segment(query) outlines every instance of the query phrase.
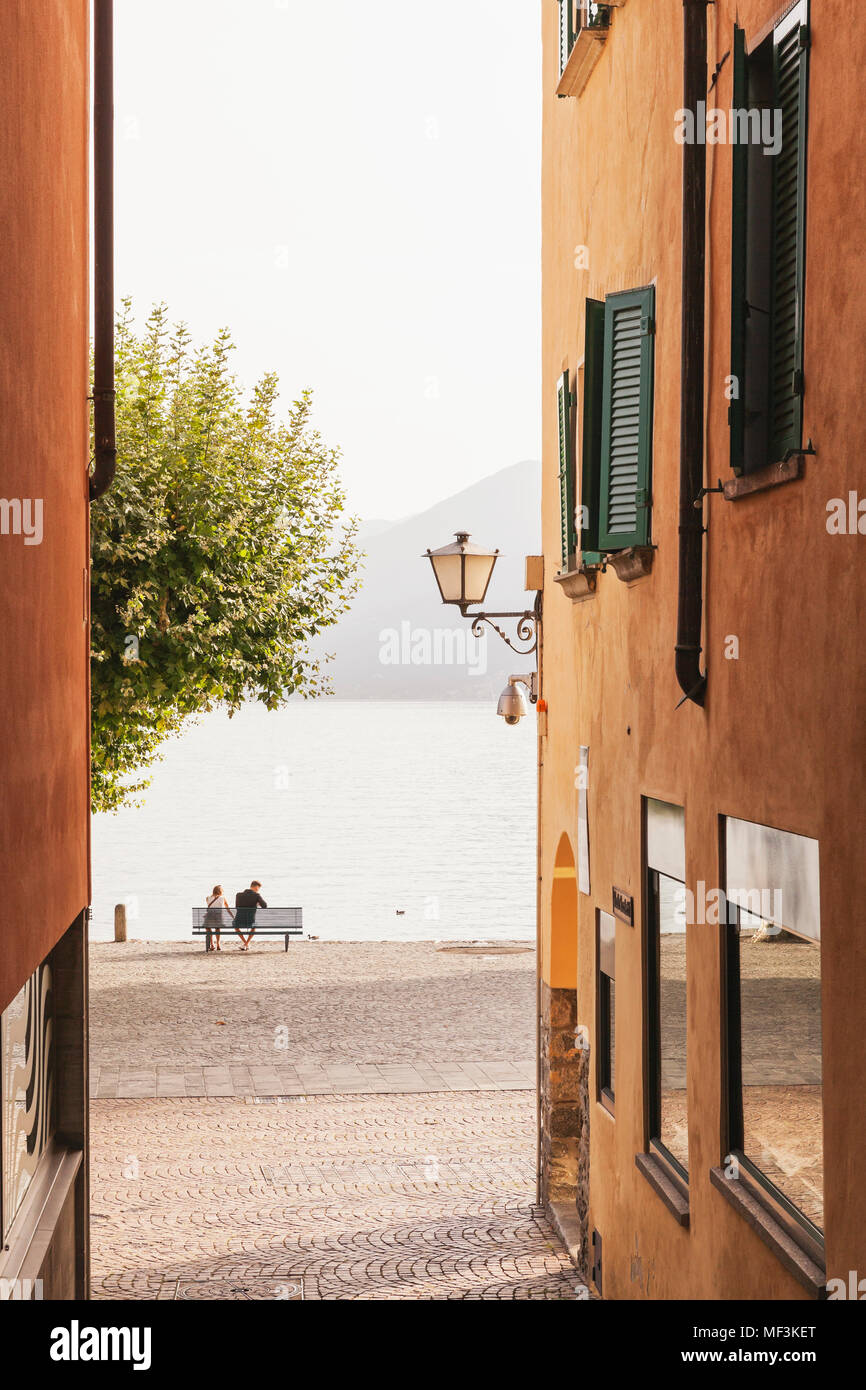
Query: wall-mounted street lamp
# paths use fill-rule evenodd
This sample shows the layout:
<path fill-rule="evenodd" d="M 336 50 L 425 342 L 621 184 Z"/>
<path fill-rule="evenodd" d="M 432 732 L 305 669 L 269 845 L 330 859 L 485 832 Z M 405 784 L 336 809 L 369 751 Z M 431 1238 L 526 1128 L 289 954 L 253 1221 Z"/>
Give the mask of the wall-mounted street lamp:
<path fill-rule="evenodd" d="M 536 650 L 540 612 L 540 594 L 536 599 L 535 607 L 531 610 L 507 612 L 469 613 L 470 606 L 484 601 L 495 564 L 500 552 L 487 550 L 470 542 L 469 532 L 457 532 L 455 542 L 434 551 L 428 549 L 425 553 L 430 560 L 443 603 L 457 605 L 463 617 L 472 617 L 472 634 L 477 637 L 482 636 L 482 624 L 487 622 L 514 651 L 527 655 Z M 518 647 L 493 619 L 516 619 L 516 639 L 524 646 Z"/>
<path fill-rule="evenodd" d="M 489 551 L 471 543 L 468 532 L 457 532 L 455 542 L 435 551 L 427 550 L 443 603 L 458 605 L 464 618 L 470 605 L 483 603 L 499 551 Z"/>
<path fill-rule="evenodd" d="M 470 606 L 483 603 L 499 551 L 487 550 L 470 542 L 469 532 L 456 532 L 455 542 L 434 551 L 427 550 L 426 555 L 430 560 L 443 603 L 457 605 L 463 616 L 472 618 L 471 632 L 476 637 L 481 637 L 484 622 L 489 624 L 513 651 L 526 656 L 537 650 L 542 598 L 540 590 L 536 594 L 535 604 L 532 610 L 504 612 L 469 612 Z M 499 698 L 497 712 L 510 725 L 514 725 L 527 713 L 526 698 L 520 686 L 525 686 L 532 704 L 536 704 L 538 692 L 536 672 L 528 675 L 512 675 Z M 516 621 L 516 642 L 509 637 L 494 619 L 511 619 Z"/>

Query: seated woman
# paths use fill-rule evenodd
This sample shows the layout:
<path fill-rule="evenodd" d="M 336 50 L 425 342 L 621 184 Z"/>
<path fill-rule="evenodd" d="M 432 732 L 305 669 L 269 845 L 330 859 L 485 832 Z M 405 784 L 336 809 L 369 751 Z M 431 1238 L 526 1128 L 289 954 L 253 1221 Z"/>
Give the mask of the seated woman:
<path fill-rule="evenodd" d="M 220 932 L 223 926 L 227 927 L 233 922 L 234 918 L 221 885 L 215 885 L 210 896 L 206 898 L 207 908 L 204 921 L 207 939 L 207 950 L 221 950 L 220 941 Z M 214 937 L 216 945 L 213 944 Z"/>

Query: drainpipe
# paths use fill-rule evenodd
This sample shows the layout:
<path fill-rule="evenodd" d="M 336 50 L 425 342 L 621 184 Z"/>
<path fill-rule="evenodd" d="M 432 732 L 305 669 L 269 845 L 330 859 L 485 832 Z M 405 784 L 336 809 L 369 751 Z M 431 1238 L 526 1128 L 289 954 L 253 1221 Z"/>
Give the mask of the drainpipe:
<path fill-rule="evenodd" d="M 94 0 L 93 22 L 94 34 L 94 321 L 94 467 L 88 483 L 91 502 L 104 494 L 114 479 L 116 466 L 114 330 L 114 227 L 113 222 L 114 136 L 113 85 L 113 0 Z"/>
<path fill-rule="evenodd" d="M 707 677 L 700 670 L 702 613 L 703 509 L 694 507 L 703 487 L 704 465 L 704 347 L 705 325 L 706 193 L 706 144 L 699 138 L 683 146 L 682 319 L 678 614 L 676 652 L 676 676 L 685 699 L 704 705 Z M 707 90 L 707 0 L 683 0 L 684 36 L 684 109 L 698 115 Z"/>

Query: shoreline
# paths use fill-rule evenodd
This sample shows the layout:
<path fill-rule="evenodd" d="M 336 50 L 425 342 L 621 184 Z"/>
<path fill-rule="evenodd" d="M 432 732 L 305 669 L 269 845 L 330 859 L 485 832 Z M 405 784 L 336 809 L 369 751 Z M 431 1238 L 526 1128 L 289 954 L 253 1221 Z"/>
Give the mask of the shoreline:
<path fill-rule="evenodd" d="M 466 949 L 480 949 L 488 946 L 492 951 L 509 948 L 523 952 L 535 949 L 535 931 L 532 936 L 493 938 L 432 937 L 422 938 L 382 937 L 324 937 L 315 935 L 293 938 L 289 950 L 309 945 L 409 946 L 426 947 L 457 952 Z M 204 946 L 191 934 L 186 937 L 138 937 L 128 936 L 126 942 L 119 942 L 109 937 L 88 937 L 88 946 L 159 945 L 191 946 L 204 953 Z M 284 947 L 279 937 L 262 937 L 262 943 L 271 942 L 283 954 Z M 234 935 L 233 928 L 223 928 L 222 936 Z"/>

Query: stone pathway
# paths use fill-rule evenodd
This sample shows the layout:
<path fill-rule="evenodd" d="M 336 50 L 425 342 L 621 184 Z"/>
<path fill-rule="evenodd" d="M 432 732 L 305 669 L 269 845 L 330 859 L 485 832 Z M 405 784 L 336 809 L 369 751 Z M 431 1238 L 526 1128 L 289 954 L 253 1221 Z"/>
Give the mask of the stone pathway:
<path fill-rule="evenodd" d="M 91 1096 L 103 1099 L 177 1097 L 307 1096 L 325 1094 L 393 1094 L 438 1091 L 525 1090 L 534 1088 L 534 1066 L 527 1061 L 521 1066 L 496 1061 L 478 1060 L 469 1062 L 437 1062 L 429 1065 L 398 1064 L 306 1063 L 265 1066 L 230 1065 L 187 1068 L 183 1071 L 167 1068 L 119 1071 L 100 1067 L 91 1070 Z"/>
<path fill-rule="evenodd" d="M 215 957 L 184 943 L 96 944 L 91 953 L 93 1294 L 100 1299 L 574 1299 L 588 1296 L 544 1213 L 535 1207 L 534 962 L 531 952 L 452 952 L 428 943 L 311 943 Z"/>
<path fill-rule="evenodd" d="M 249 955 L 229 950 L 208 954 L 193 943 L 136 942 L 91 945 L 91 1095 L 100 1098 L 197 1097 L 431 1092 L 534 1088 L 534 956 L 526 946 L 490 946 L 488 954 L 421 943 L 299 942 L 286 953 L 279 942 L 262 943 Z"/>
<path fill-rule="evenodd" d="M 400 1300 L 517 1299 L 573 1300 L 587 1295 L 544 1214 L 534 1207 L 534 1099 L 529 1093 L 491 1093 L 301 1098 L 288 1102 L 220 1100 L 95 1101 L 92 1111 L 93 1296 L 103 1299 L 321 1299 Z"/>

